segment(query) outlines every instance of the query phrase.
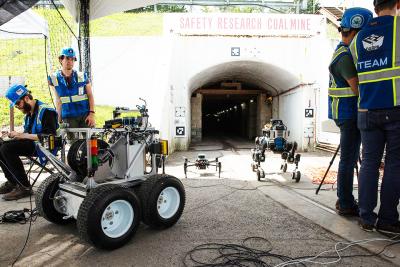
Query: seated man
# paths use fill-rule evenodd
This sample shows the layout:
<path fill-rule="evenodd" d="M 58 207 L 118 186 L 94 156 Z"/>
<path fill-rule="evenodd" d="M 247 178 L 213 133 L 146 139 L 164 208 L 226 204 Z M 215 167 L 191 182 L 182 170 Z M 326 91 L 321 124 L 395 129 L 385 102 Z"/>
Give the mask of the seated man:
<path fill-rule="evenodd" d="M 30 91 L 29 92 L 25 86 L 16 84 L 10 87 L 6 93 L 6 98 L 11 102 L 10 107 L 15 107 L 25 114 L 24 132 L 19 132 L 13 131 L 6 133 L 11 140 L 0 143 L 0 165 L 7 180 L 0 188 L 0 194 L 5 194 L 2 199 L 9 200 L 16 200 L 31 195 L 31 190 L 29 181 L 21 160 L 18 156 L 32 156 L 36 155 L 36 150 L 34 141 L 38 141 L 41 134 L 51 134 L 55 135 L 58 127 L 56 110 L 51 108 L 42 102 L 33 98 Z"/>

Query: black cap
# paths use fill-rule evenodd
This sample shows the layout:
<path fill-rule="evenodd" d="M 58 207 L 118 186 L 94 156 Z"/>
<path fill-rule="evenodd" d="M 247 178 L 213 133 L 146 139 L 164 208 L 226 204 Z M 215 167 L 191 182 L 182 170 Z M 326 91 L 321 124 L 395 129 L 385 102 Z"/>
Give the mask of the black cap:
<path fill-rule="evenodd" d="M 374 6 L 376 6 L 380 4 L 382 4 L 391 0 L 374 0 Z"/>

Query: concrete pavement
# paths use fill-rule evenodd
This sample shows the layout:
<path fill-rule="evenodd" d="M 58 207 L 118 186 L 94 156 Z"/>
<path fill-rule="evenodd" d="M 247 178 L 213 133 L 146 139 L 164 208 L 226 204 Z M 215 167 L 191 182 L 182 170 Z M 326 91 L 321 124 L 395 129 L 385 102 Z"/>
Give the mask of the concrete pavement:
<path fill-rule="evenodd" d="M 166 172 L 181 178 L 186 188 L 187 200 L 185 210 L 181 218 L 176 225 L 163 231 L 154 230 L 141 225 L 135 237 L 126 246 L 114 251 L 104 251 L 93 248 L 79 239 L 75 225 L 63 226 L 54 225 L 39 217 L 32 225 L 31 234 L 27 247 L 16 266 L 60 265 L 77 266 L 91 265 L 98 266 L 183 266 L 183 260 L 186 254 L 197 245 L 214 242 L 226 244 L 231 243 L 239 244 L 247 237 L 256 236 L 266 238 L 271 244 L 273 248 L 272 252 L 292 257 L 315 255 L 323 251 L 332 249 L 337 241 L 358 240 L 368 238 L 385 238 L 377 233 L 368 234 L 358 228 L 354 220 L 345 219 L 335 214 L 332 208 L 336 199 L 335 190 L 324 190 L 316 197 L 315 192 L 316 185 L 311 184 L 311 180 L 304 175 L 298 184 L 292 182 L 289 175 L 279 173 L 280 160 L 278 155 L 269 155 L 272 159 L 266 161 L 265 168 L 268 179 L 258 182 L 250 167 L 251 163 L 249 149 L 253 144 L 237 140 L 229 140 L 223 144 L 210 144 L 204 143 L 187 152 L 176 152 L 168 158 Z M 28 225 L 4 224 L 0 226 L 0 266 L 10 265 L 18 254 L 27 234 Z M 391 266 L 399 264 L 400 254 L 396 246 L 388 248 L 380 257 L 367 257 L 345 258 L 333 265 L 350 266 Z M 183 157 L 195 158 L 199 152 L 205 153 L 208 158 L 220 157 L 222 164 L 222 172 L 220 180 L 212 168 L 203 172 L 190 169 L 187 179 L 183 178 Z M 305 174 L 308 167 L 327 166 L 331 157 L 329 153 L 308 153 L 303 156 L 299 169 Z M 28 198 L 16 202 L 5 202 L 0 199 L 0 213 L 13 209 L 29 208 Z M 365 254 L 371 253 L 362 248 L 356 246 L 344 251 L 344 255 Z M 363 246 L 372 251 L 377 251 L 389 242 L 375 241 Z M 212 253 L 205 253 L 202 257 L 206 259 L 212 258 Z M 193 266 L 193 262 L 187 262 L 188 266 Z M 272 261 L 271 266 L 280 262 Z M 323 186 L 327 189 L 331 186 Z"/>

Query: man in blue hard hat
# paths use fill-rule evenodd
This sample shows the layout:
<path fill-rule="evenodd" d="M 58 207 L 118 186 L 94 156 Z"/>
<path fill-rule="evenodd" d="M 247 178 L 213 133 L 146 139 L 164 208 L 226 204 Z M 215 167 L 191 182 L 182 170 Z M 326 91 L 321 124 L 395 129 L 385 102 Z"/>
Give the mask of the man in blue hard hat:
<path fill-rule="evenodd" d="M 31 194 L 31 190 L 29 181 L 24 169 L 22 162 L 19 156 L 31 156 L 36 154 L 34 141 L 38 141 L 42 134 L 51 134 L 55 135 L 58 127 L 56 110 L 38 100 L 34 99 L 30 91 L 23 85 L 15 84 L 8 89 L 6 93 L 6 98 L 11 102 L 10 107 L 15 107 L 25 114 L 24 127 L 24 132 L 11 131 L 10 133 L 3 132 L 2 136 L 7 135 L 11 140 L 0 142 L 0 165 L 7 180 L 5 183 L 0 186 L 0 194 L 4 194 L 2 199 L 9 200 L 16 200 L 22 198 Z"/>
<path fill-rule="evenodd" d="M 91 84 L 86 74 L 77 71 L 73 69 L 76 59 L 76 55 L 74 49 L 70 47 L 66 47 L 61 50 L 59 57 L 59 61 L 61 65 L 61 69 L 48 77 L 49 85 L 55 89 L 56 99 L 56 104 L 59 120 L 68 123 L 70 128 L 80 128 L 95 127 L 95 112 L 94 107 L 95 107 Z"/>
<path fill-rule="evenodd" d="M 337 180 L 338 187 L 337 194 L 336 210 L 339 215 L 346 216 L 358 216 L 359 212 L 357 203 L 353 195 L 353 189 L 354 169 L 358 161 L 361 140 L 359 131 L 357 127 L 357 112 L 358 90 L 358 83 L 357 72 L 354 65 L 350 51 L 349 46 L 354 37 L 367 23 L 373 16 L 372 12 L 363 8 L 350 8 L 345 11 L 341 20 L 339 31 L 341 34 L 342 40 L 338 45 L 334 53 L 329 67 L 330 75 L 330 81 L 328 94 L 329 108 L 328 114 L 329 118 L 334 120 L 336 124 L 340 129 L 340 159 Z"/>
<path fill-rule="evenodd" d="M 354 39 L 350 47 L 355 64 L 357 68 L 359 83 L 359 93 L 358 126 L 361 132 L 362 149 L 362 162 L 360 171 L 359 184 L 360 227 L 367 232 L 375 229 L 383 233 L 396 235 L 400 234 L 399 214 L 397 208 L 399 203 L 400 189 L 400 81 L 400 18 L 396 16 L 400 6 L 400 0 L 374 0 L 375 11 L 378 17 L 371 20 L 368 24 Z M 380 207 L 377 215 L 374 211 L 377 205 L 379 172 L 385 147 L 386 153 L 384 164 L 384 173 L 380 193 Z"/>

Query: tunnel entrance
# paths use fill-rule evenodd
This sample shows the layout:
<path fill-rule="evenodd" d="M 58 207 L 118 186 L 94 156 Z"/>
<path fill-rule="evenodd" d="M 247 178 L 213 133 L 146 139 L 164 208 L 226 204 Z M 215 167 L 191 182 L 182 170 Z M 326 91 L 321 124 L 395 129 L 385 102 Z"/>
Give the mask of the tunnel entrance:
<path fill-rule="evenodd" d="M 262 128 L 274 115 L 283 117 L 284 113 L 291 113 L 291 109 L 286 110 L 280 103 L 280 95 L 294 89 L 301 84 L 299 79 L 291 73 L 277 66 L 265 62 L 246 60 L 241 60 L 222 63 L 205 68 L 190 79 L 187 84 L 189 93 L 191 110 L 190 127 L 190 142 L 197 142 L 202 141 L 203 137 L 218 137 L 219 140 L 232 136 L 250 140 L 262 134 Z"/>
<path fill-rule="evenodd" d="M 232 81 L 224 81 L 206 85 L 194 91 L 192 95 L 192 123 L 202 127 L 192 127 L 192 137 L 192 141 L 198 141 L 213 138 L 221 139 L 230 138 L 247 140 L 251 140 L 260 133 L 262 126 L 272 118 L 272 97 L 268 95 L 266 91 L 256 86 L 242 82 Z"/>

